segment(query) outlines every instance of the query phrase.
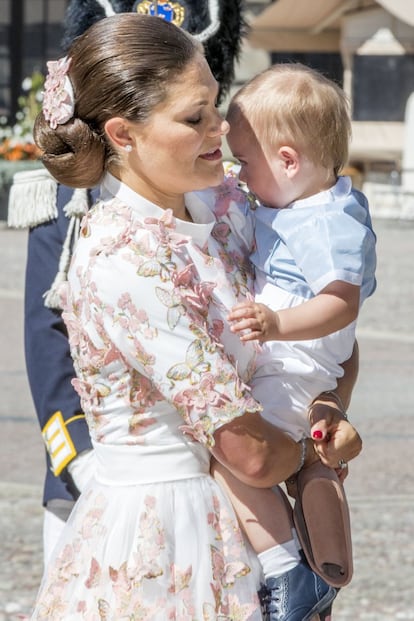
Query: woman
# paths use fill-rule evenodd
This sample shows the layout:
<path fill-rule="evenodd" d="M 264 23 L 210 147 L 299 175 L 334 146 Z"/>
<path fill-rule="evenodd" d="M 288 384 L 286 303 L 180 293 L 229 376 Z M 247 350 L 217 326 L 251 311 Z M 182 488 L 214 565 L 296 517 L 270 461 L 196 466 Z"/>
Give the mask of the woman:
<path fill-rule="evenodd" d="M 262 619 L 256 592 L 260 579 L 257 562 L 244 543 L 229 501 L 208 473 L 211 453 L 244 482 L 258 486 L 275 485 L 317 457 L 308 442 L 295 443 L 259 416 L 260 406 L 251 398 L 246 384 L 254 368 L 255 347 L 243 345 L 224 320 L 230 308 L 249 292 L 250 281 L 238 206 L 222 183 L 221 139 L 229 128 L 216 109 L 218 88 L 199 45 L 180 29 L 155 17 L 119 15 L 99 21 L 73 43 L 68 57 L 49 66 L 43 108 L 35 127 L 35 140 L 44 152 L 43 162 L 61 184 L 90 188 L 101 180 L 101 199 L 85 218 L 72 263 L 65 298 L 65 314 L 77 376 L 76 385 L 87 418 L 98 462 L 96 475 L 82 493 L 46 573 L 32 618 L 54 620 L 137 619 L 162 620 Z M 352 452 L 344 449 L 341 457 L 348 459 Z"/>

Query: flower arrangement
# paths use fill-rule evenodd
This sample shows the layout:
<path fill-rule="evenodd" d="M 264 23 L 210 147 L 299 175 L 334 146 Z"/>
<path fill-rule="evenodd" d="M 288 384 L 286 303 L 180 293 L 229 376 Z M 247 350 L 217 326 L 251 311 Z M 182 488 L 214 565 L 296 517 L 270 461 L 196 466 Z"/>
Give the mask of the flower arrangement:
<path fill-rule="evenodd" d="M 19 97 L 19 109 L 16 115 L 16 122 L 13 126 L 7 125 L 7 117 L 0 117 L 0 160 L 15 161 L 30 160 L 34 160 L 38 159 L 40 152 L 34 143 L 32 134 L 33 124 L 36 117 L 41 108 L 42 96 L 42 92 L 44 81 L 44 77 L 41 73 L 36 71 L 31 77 L 25 78 L 22 84 L 22 89 L 24 94 Z"/>

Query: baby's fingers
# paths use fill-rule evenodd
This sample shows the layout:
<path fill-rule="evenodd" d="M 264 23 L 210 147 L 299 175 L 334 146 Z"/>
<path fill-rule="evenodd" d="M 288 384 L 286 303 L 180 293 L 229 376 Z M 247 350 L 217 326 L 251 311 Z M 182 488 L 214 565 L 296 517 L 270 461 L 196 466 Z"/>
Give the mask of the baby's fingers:
<path fill-rule="evenodd" d="M 256 340 L 262 342 L 263 338 L 262 332 L 259 330 L 249 330 L 241 335 L 240 338 L 241 341 L 244 342 Z"/>
<path fill-rule="evenodd" d="M 233 307 L 227 317 L 229 321 L 234 321 L 255 316 L 254 307 L 250 302 L 244 302 L 246 303 L 241 303 Z"/>
<path fill-rule="evenodd" d="M 249 320 L 243 319 L 242 319 L 238 321 L 233 321 L 232 325 L 230 326 L 230 330 L 235 333 L 237 333 L 242 332 L 242 331 L 247 329 L 246 322 Z"/>
<path fill-rule="evenodd" d="M 239 332 L 245 330 L 256 330 L 261 329 L 257 321 L 254 317 L 243 317 L 233 322 L 230 329 L 234 332 Z"/>

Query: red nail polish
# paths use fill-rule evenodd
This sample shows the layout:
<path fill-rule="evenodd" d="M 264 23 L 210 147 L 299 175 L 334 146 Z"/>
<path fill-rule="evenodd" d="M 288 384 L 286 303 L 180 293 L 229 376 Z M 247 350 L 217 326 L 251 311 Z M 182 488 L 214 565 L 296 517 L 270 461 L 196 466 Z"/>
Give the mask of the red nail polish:
<path fill-rule="evenodd" d="M 320 439 L 324 436 L 323 435 L 322 431 L 318 430 L 315 430 L 312 435 L 314 439 Z"/>

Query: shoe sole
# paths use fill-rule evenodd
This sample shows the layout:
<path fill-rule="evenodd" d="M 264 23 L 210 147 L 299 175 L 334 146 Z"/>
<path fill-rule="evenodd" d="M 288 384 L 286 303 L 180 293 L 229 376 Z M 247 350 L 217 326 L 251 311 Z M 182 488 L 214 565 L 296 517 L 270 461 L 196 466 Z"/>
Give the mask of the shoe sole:
<path fill-rule="evenodd" d="M 337 594 L 337 589 L 330 586 L 329 589 L 325 595 L 313 608 L 303 619 L 302 621 L 313 621 L 313 618 L 320 613 L 325 611 L 333 601 Z"/>

